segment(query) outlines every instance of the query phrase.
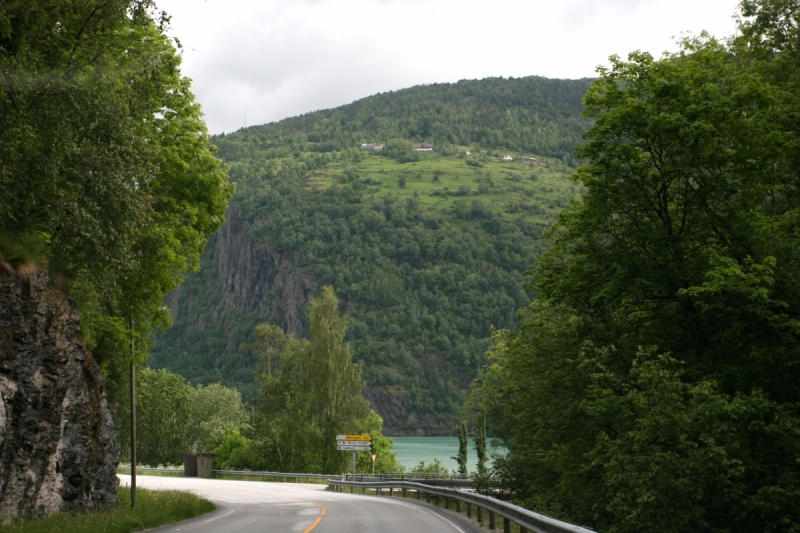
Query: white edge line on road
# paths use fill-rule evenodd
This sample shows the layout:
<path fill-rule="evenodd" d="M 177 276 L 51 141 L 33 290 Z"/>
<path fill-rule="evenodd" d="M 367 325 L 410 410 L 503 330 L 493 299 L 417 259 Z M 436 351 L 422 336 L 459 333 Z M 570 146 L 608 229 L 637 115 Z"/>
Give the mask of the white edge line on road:
<path fill-rule="evenodd" d="M 454 523 L 443 516 L 428 509 L 424 507 L 398 501 L 394 503 L 418 510 L 421 510 L 430 514 L 442 520 L 451 526 L 460 533 L 465 533 L 459 526 Z"/>
<path fill-rule="evenodd" d="M 213 518 L 205 521 L 205 523 L 207 523 L 218 519 L 223 518 L 233 513 L 236 509 L 235 508 L 233 509 L 224 515 Z"/>

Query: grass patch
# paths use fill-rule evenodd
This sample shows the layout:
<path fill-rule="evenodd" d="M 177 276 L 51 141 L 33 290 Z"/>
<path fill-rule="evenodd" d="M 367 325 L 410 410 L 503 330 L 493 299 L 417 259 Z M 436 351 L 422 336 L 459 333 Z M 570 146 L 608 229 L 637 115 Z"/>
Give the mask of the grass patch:
<path fill-rule="evenodd" d="M 480 200 L 488 212 L 550 225 L 562 209 L 569 206 L 569 199 L 582 193 L 582 188 L 571 180 L 574 170 L 556 160 L 547 159 L 547 167 L 525 165 L 514 161 L 503 161 L 502 156 L 508 154 L 514 157 L 531 154 L 504 152 L 490 157 L 485 155 L 466 158 L 430 153 L 420 154 L 420 160 L 402 164 L 392 159 L 375 154 L 364 154 L 358 162 L 335 160 L 324 167 L 310 173 L 306 186 L 310 188 L 323 189 L 335 184 L 354 187 L 364 193 L 362 198 L 367 205 L 391 195 L 397 198 L 416 197 L 420 204 L 435 211 L 448 212 L 462 203 L 464 208 L 469 208 L 473 200 Z M 480 160 L 480 167 L 470 166 L 466 162 Z"/>
<path fill-rule="evenodd" d="M 119 504 L 112 509 L 83 513 L 60 513 L 44 517 L 22 517 L 10 526 L 0 527 L 2 533 L 126 533 L 139 531 L 173 523 L 205 514 L 217 508 L 212 503 L 191 493 L 179 491 L 154 491 L 137 488 L 137 508 L 130 508 L 130 489 L 119 489 Z"/>

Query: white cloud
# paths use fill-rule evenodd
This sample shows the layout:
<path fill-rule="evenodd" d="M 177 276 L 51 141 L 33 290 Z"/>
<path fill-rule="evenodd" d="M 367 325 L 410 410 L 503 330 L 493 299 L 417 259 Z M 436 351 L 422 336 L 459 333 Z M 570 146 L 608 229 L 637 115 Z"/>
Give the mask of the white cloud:
<path fill-rule="evenodd" d="M 732 19 L 738 0 L 549 0 L 495 0 L 489 3 L 472 0 L 229 0 L 160 0 L 159 7 L 173 15 L 171 32 L 184 44 L 184 72 L 194 80 L 193 88 L 205 111 L 211 132 L 232 131 L 242 126 L 246 107 L 248 124 L 259 124 L 323 108 L 340 105 L 368 95 L 423 83 L 444 82 L 467 78 L 537 75 L 574 78 L 594 75 L 595 66 L 606 62 L 607 56 L 642 49 L 658 55 L 666 49 L 675 49 L 674 38 L 684 31 L 708 30 L 722 37 L 735 31 Z"/>

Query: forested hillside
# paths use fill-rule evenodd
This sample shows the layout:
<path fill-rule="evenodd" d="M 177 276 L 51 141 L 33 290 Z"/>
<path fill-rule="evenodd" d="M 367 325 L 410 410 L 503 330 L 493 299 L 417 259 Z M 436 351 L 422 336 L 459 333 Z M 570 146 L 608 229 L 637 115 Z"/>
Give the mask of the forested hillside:
<path fill-rule="evenodd" d="M 569 177 L 575 164 L 574 149 L 590 122 L 580 117 L 581 101 L 589 82 L 535 78 L 495 79 L 423 86 L 374 96 L 340 108 L 318 112 L 213 138 L 238 188 L 227 215 L 228 223 L 207 246 L 200 271 L 169 299 L 175 325 L 158 341 L 150 364 L 180 373 L 194 383 L 222 382 L 240 389 L 247 400 L 258 396 L 257 363 L 247 345 L 253 341 L 253 327 L 260 322 L 276 323 L 295 336 L 308 336 L 305 305 L 322 285 L 333 285 L 350 320 L 346 338 L 352 345 L 354 360 L 363 362 L 368 398 L 386 421 L 387 432 L 450 432 L 465 398 L 465 392 L 481 364 L 493 329 L 516 326 L 516 311 L 530 302 L 522 284 L 525 272 L 545 248 L 540 234 L 581 190 Z M 382 151 L 364 151 L 358 147 L 373 141 L 387 144 Z M 435 152 L 414 152 L 413 143 L 432 143 Z M 515 161 L 522 156 L 536 156 L 536 166 Z"/>

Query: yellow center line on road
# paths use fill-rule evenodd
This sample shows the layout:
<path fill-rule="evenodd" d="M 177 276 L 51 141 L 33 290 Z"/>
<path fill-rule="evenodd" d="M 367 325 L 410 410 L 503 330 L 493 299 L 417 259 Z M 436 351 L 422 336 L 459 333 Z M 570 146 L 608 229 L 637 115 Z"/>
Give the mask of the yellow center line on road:
<path fill-rule="evenodd" d="M 321 517 L 319 517 L 302 533 L 309 533 L 320 523 L 321 519 Z"/>
<path fill-rule="evenodd" d="M 326 515 L 326 508 L 320 504 L 316 503 L 316 502 L 305 500 L 320 508 L 320 515 L 316 519 L 303 533 L 310 533 L 320 522 L 322 517 Z"/>

